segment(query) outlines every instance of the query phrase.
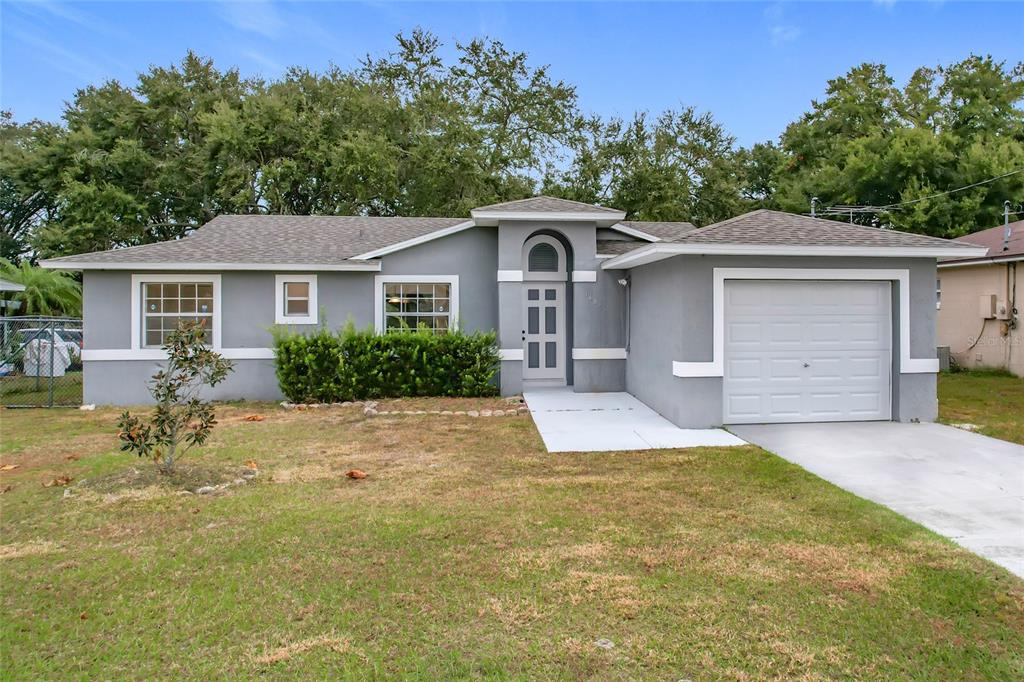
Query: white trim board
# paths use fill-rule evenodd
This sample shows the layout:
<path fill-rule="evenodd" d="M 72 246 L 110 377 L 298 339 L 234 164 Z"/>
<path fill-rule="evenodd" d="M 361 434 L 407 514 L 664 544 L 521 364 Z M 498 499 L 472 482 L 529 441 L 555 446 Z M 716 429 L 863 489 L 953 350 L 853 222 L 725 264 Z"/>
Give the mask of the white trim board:
<path fill-rule="evenodd" d="M 572 360 L 625 360 L 627 357 L 627 352 L 625 348 L 572 348 Z"/>
<path fill-rule="evenodd" d="M 724 373 L 724 281 L 731 279 L 814 280 L 858 280 L 893 281 L 898 283 L 900 374 L 935 373 L 939 372 L 939 360 L 932 358 L 910 358 L 910 310 L 909 269 L 815 269 L 793 268 L 714 268 L 713 281 L 713 360 L 700 362 L 672 361 L 672 375 L 679 377 L 722 377 Z"/>
<path fill-rule="evenodd" d="M 161 349 L 82 349 L 82 358 L 83 362 L 104 361 L 160 361 L 168 359 L 165 351 Z M 274 348 L 222 348 L 216 350 L 223 358 L 231 360 L 242 360 L 275 359 L 275 353 Z"/>
<path fill-rule="evenodd" d="M 927 247 L 883 247 L 859 246 L 719 244 L 658 242 L 644 246 L 601 263 L 602 269 L 626 269 L 643 265 L 679 255 L 748 255 L 755 256 L 886 257 L 959 258 L 983 256 L 988 252 L 984 247 L 968 248 L 959 246 Z"/>
<path fill-rule="evenodd" d="M 388 246 L 357 255 L 352 257 L 353 260 L 367 260 L 383 256 L 457 233 L 476 226 L 475 221 L 469 220 L 450 227 L 438 230 Z"/>
<path fill-rule="evenodd" d="M 297 275 L 275 275 L 275 323 L 283 325 L 314 325 L 318 323 L 317 275 L 313 274 Z M 309 287 L 309 307 L 306 315 L 285 315 L 284 287 L 286 283 L 307 283 Z"/>
<path fill-rule="evenodd" d="M 42 268 L 65 270 L 121 270 L 144 271 L 204 272 L 219 271 L 278 271 L 282 272 L 365 271 L 380 272 L 381 262 L 324 264 L 306 263 L 254 263 L 190 262 L 64 262 L 52 259 L 39 262 Z"/>
<path fill-rule="evenodd" d="M 520 282 L 524 281 L 523 270 L 497 270 L 497 282 Z"/>
<path fill-rule="evenodd" d="M 524 350 L 521 348 L 514 348 L 512 349 L 498 349 L 499 359 L 502 361 L 524 361 Z"/>
<path fill-rule="evenodd" d="M 439 284 L 443 283 L 450 285 L 450 308 L 449 313 L 450 329 L 457 329 L 459 325 L 459 275 L 379 275 L 374 277 L 374 323 L 375 331 L 379 334 L 384 333 L 384 284 L 389 283 L 401 283 L 405 282 Z"/>
<path fill-rule="evenodd" d="M 574 270 L 572 273 L 572 281 L 576 283 L 592 283 L 597 281 L 597 271 L 591 270 Z"/>
<path fill-rule="evenodd" d="M 192 282 L 213 284 L 213 335 L 211 347 L 219 353 L 222 349 L 222 315 L 221 274 L 162 273 L 160 274 L 132 274 L 130 281 L 131 290 L 130 294 L 131 306 L 130 318 L 131 324 L 131 351 L 149 350 L 158 351 L 163 357 L 163 351 L 159 349 L 145 349 L 141 343 L 142 317 L 142 284 L 147 283 L 157 283 Z"/>
<path fill-rule="evenodd" d="M 611 228 L 621 233 L 651 242 L 658 242 L 662 241 L 659 237 L 625 225 L 621 223 L 616 224 L 611 226 Z"/>
<path fill-rule="evenodd" d="M 471 216 L 476 225 L 483 226 L 496 226 L 501 221 L 571 222 L 593 222 L 602 227 L 611 227 L 625 218 L 625 212 L 621 211 L 536 212 L 528 211 L 483 211 L 471 210 Z"/>

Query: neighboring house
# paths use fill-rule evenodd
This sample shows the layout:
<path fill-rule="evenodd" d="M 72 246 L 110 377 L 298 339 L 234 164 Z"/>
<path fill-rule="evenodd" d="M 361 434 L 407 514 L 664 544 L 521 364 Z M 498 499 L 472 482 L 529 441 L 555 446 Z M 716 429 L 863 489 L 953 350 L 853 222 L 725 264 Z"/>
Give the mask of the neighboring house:
<path fill-rule="evenodd" d="M 21 292 L 25 290 L 25 286 L 15 282 L 0 278 L 0 314 L 5 315 L 13 314 L 21 307 L 20 302 L 14 301 L 12 297 L 6 294 L 11 294 Z"/>
<path fill-rule="evenodd" d="M 861 420 L 932 420 L 936 417 L 935 271 L 937 258 L 981 256 L 983 249 L 939 239 L 762 210 L 698 229 L 687 223 L 624 221 L 624 212 L 545 196 L 476 208 L 469 219 L 379 217 L 221 216 L 181 240 L 43 261 L 43 267 L 84 270 L 85 402 L 125 404 L 147 401 L 145 385 L 166 335 L 182 318 L 207 320 L 215 349 L 236 362 L 237 371 L 211 394 L 220 398 L 278 399 L 270 329 L 276 322 L 307 331 L 322 323 L 336 328 L 350 318 L 359 326 L 373 325 L 379 332 L 422 324 L 433 329 L 498 330 L 501 359 L 500 384 L 503 395 L 538 387 L 571 386 L 577 392 L 628 390 L 679 426 L 696 427 L 745 422 Z"/>
<path fill-rule="evenodd" d="M 1021 328 L 1019 309 L 1022 303 L 1022 288 L 1020 278 L 1024 271 L 1024 221 L 1019 221 L 958 238 L 954 241 L 984 247 L 985 253 L 976 257 L 945 260 L 939 263 L 937 286 L 939 298 L 938 325 L 938 344 L 949 347 L 952 358 L 962 366 L 1002 368 L 1024 378 L 1024 332 Z"/>

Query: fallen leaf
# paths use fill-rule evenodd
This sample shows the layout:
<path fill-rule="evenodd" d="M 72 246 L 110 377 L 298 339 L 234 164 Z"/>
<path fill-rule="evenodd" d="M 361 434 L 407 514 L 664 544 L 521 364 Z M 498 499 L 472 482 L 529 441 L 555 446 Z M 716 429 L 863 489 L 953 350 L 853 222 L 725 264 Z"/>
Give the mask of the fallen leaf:
<path fill-rule="evenodd" d="M 244 421 L 253 422 L 257 422 L 262 421 L 266 418 L 262 415 L 256 414 L 251 414 L 244 417 Z"/>
<path fill-rule="evenodd" d="M 13 489 L 11 485 L 7 485 L 0 489 L 0 494 L 5 493 Z"/>
<path fill-rule="evenodd" d="M 85 620 L 88 619 L 88 615 L 86 612 L 82 612 L 79 617 L 80 617 L 81 620 Z"/>
<path fill-rule="evenodd" d="M 72 477 L 64 474 L 55 478 L 50 481 L 43 484 L 44 487 L 60 487 L 68 485 L 73 479 Z"/>
<path fill-rule="evenodd" d="M 258 468 L 258 464 L 253 460 L 247 460 L 244 465 L 250 469 L 257 470 Z"/>
<path fill-rule="evenodd" d="M 0 467 L 0 471 L 8 471 L 16 469 L 20 467 L 20 465 L 16 464 L 5 464 L 1 466 Z"/>
<path fill-rule="evenodd" d="M 75 461 L 79 460 L 81 456 L 76 454 L 68 454 L 70 455 L 66 455 L 64 459 L 67 461 Z"/>
<path fill-rule="evenodd" d="M 346 476 L 351 479 L 364 479 L 367 477 L 367 473 L 357 469 L 353 469 L 346 472 Z"/>

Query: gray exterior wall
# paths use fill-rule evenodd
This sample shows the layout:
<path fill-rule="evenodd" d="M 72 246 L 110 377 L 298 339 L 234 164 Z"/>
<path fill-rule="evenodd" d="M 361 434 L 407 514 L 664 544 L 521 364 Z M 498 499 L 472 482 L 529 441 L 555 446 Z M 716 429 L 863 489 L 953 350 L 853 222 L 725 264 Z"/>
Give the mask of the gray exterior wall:
<path fill-rule="evenodd" d="M 915 358 L 935 358 L 935 261 L 931 259 L 853 258 L 745 257 L 680 256 L 631 269 L 630 316 L 630 350 L 626 371 L 626 389 L 680 427 L 699 428 L 722 425 L 722 377 L 683 378 L 672 375 L 672 361 L 711 361 L 713 357 L 713 268 L 720 267 L 808 268 L 839 268 L 907 269 L 910 274 L 910 357 Z M 937 417 L 936 374 L 898 374 L 898 345 L 894 345 L 893 418 L 900 421 L 933 421 Z M 894 330 L 899 326 L 899 306 L 893 305 Z"/>
<path fill-rule="evenodd" d="M 600 270 L 600 260 L 596 258 L 596 225 L 592 223 L 502 222 L 498 228 L 498 270 L 526 271 L 523 259 L 523 244 L 538 231 L 560 235 L 569 248 L 569 279 L 566 284 L 568 334 L 566 340 L 567 381 L 578 392 L 625 390 L 625 360 L 572 360 L 572 348 L 622 348 L 625 344 L 625 290 L 616 281 L 620 273 Z M 504 349 L 522 349 L 522 282 L 499 282 L 498 287 L 499 325 L 499 346 Z M 522 392 L 522 361 L 502 361 L 501 389 L 503 396 Z M 571 271 L 597 271 L 597 282 L 572 282 Z"/>
<path fill-rule="evenodd" d="M 360 329 L 374 324 L 374 278 L 378 275 L 459 275 L 459 321 L 468 332 L 497 330 L 497 231 L 493 228 L 473 228 L 383 257 L 381 272 L 316 272 L 320 324 L 336 329 L 351 318 Z M 274 271 L 231 271 L 221 273 L 221 340 L 223 349 L 263 349 L 272 347 L 271 329 L 275 319 L 275 275 Z M 84 337 L 87 350 L 129 350 L 131 345 L 131 271 L 88 271 L 84 273 L 83 294 Z M 86 360 L 84 364 L 84 400 L 88 403 L 125 405 L 144 403 L 150 400 L 145 384 L 159 363 L 149 360 Z M 224 383 L 206 394 L 214 399 L 281 400 L 272 360 L 235 360 L 235 370 Z M 294 325 L 297 331 L 312 331 L 314 325 Z"/>
<path fill-rule="evenodd" d="M 119 360 L 115 361 L 88 361 L 83 364 L 83 402 L 104 405 L 138 405 L 152 402 L 147 383 L 161 363 L 150 360 Z M 212 389 L 208 388 L 202 392 L 204 398 L 217 400 L 255 400 L 278 401 L 284 399 L 276 381 L 274 360 L 233 360 L 234 370 L 225 381 Z"/>

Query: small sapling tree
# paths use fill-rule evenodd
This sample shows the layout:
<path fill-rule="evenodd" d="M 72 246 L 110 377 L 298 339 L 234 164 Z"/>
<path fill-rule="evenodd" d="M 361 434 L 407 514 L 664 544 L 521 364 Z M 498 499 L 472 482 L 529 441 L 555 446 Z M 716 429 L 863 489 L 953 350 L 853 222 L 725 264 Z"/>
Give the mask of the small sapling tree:
<path fill-rule="evenodd" d="M 168 336 L 163 348 L 169 354 L 166 366 L 152 376 L 149 390 L 156 403 L 155 410 L 147 420 L 125 411 L 119 419 L 119 435 L 123 451 L 135 452 L 138 456 L 152 458 L 163 473 L 171 473 L 177 460 L 195 446 L 200 446 L 206 442 L 216 421 L 212 403 L 199 399 L 198 394 L 203 386 L 214 386 L 223 381 L 232 370 L 232 363 L 204 345 L 205 329 L 203 323 L 186 322 Z"/>

